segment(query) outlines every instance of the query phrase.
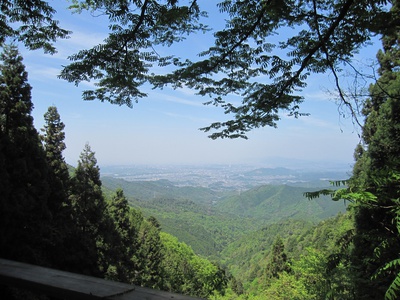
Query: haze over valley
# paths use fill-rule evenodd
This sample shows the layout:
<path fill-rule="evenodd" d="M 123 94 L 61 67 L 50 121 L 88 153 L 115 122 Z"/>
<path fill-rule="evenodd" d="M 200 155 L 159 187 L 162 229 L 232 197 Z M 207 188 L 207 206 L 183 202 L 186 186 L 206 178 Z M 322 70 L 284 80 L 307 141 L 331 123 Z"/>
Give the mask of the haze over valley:
<path fill-rule="evenodd" d="M 306 168 L 302 167 L 293 168 L 287 167 L 262 167 L 256 165 L 236 164 L 231 165 L 223 164 L 211 164 L 209 165 L 135 165 L 101 166 L 101 173 L 103 177 L 111 177 L 121 179 L 128 181 L 150 181 L 167 180 L 177 186 L 185 186 L 206 187 L 215 190 L 219 190 L 223 189 L 230 190 L 239 190 L 248 189 L 256 186 L 268 184 L 279 185 L 284 184 L 298 186 L 324 186 L 329 185 L 329 181 L 349 179 L 350 167 L 343 164 L 330 167 L 317 165 Z"/>

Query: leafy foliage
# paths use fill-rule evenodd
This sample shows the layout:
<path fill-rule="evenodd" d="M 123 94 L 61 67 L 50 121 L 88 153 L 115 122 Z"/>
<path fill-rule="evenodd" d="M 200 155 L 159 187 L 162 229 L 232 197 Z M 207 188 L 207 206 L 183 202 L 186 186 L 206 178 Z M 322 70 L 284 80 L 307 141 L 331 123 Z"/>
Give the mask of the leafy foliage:
<path fill-rule="evenodd" d="M 356 192 L 368 192 L 376 197 L 366 202 L 356 201 L 355 214 L 356 230 L 352 263 L 359 272 L 356 281 L 356 294 L 359 298 L 372 296 L 382 297 L 388 289 L 388 295 L 399 294 L 399 290 L 394 282 L 400 269 L 385 271 L 385 276 L 375 277 L 371 282 L 370 278 L 378 269 L 398 259 L 398 250 L 400 246 L 400 237 L 397 228 L 397 222 L 399 191 L 399 179 L 398 172 L 400 161 L 398 156 L 399 148 L 400 121 L 399 116 L 400 107 L 399 86 L 399 29 L 398 25 L 390 31 L 384 34 L 382 39 L 383 49 L 377 55 L 380 66 L 378 72 L 380 76 L 376 83 L 370 86 L 370 97 L 365 104 L 363 111 L 366 118 L 363 130 L 363 139 L 365 147 L 358 147 L 356 154 L 356 161 L 349 187 Z M 391 9 L 392 14 L 399 14 L 399 4 L 396 0 Z M 365 282 L 370 282 L 366 290 Z"/>
<path fill-rule="evenodd" d="M 103 43 L 87 50 L 82 50 L 68 58 L 73 62 L 62 70 L 60 77 L 76 84 L 85 81 L 96 80 L 97 90 L 85 90 L 82 97 L 86 100 L 94 100 L 107 101 L 115 104 L 132 106 L 132 102 L 147 95 L 139 89 L 142 85 L 149 81 L 150 76 L 148 73 L 152 65 L 166 66 L 173 63 L 173 56 L 161 57 L 154 48 L 159 45 L 169 46 L 176 42 L 183 40 L 185 35 L 207 29 L 197 21 L 204 14 L 200 12 L 197 1 L 188 1 L 188 5 L 180 5 L 179 1 L 156 1 L 152 0 L 138 1 L 125 0 L 121 1 L 99 0 L 101 1 L 76 1 L 72 8 L 78 10 L 87 9 L 95 11 L 100 11 L 108 18 L 110 33 Z"/>
<path fill-rule="evenodd" d="M 397 17 L 386 10 L 387 1 L 337 1 L 333 0 L 323 1 L 233 1 L 227 0 L 218 4 L 220 11 L 229 15 L 224 29 L 214 33 L 215 39 L 214 44 L 200 54 L 201 61 L 184 61 L 178 69 L 169 75 L 155 77 L 155 86 L 160 87 L 169 84 L 177 88 L 184 86 L 194 89 L 201 95 L 211 97 L 208 103 L 223 107 L 226 114 L 231 114 L 233 118 L 224 122 L 216 122 L 202 129 L 206 132 L 211 132 L 210 138 L 246 138 L 246 133 L 252 129 L 265 126 L 276 126 L 281 111 L 285 111 L 296 117 L 308 114 L 300 111 L 300 105 L 304 98 L 297 93 L 306 86 L 306 81 L 311 73 L 322 73 L 329 70 L 335 75 L 338 90 L 341 91 L 337 74 L 340 64 L 349 62 L 358 49 L 367 43 L 372 35 L 378 32 L 389 30 L 390 26 L 382 26 L 382 21 L 387 20 L 387 24 L 398 23 Z M 239 105 L 229 102 L 227 96 L 233 94 L 244 98 Z"/>
<path fill-rule="evenodd" d="M 193 295 L 201 297 L 208 297 L 215 291 L 223 292 L 227 283 L 227 279 L 224 273 L 219 267 L 207 260 L 196 255 L 191 248 L 184 243 L 178 241 L 178 239 L 166 233 L 161 233 L 161 237 L 164 248 L 164 254 L 165 258 L 162 263 L 164 271 L 164 279 L 167 285 L 165 288 L 169 291 Z"/>
<path fill-rule="evenodd" d="M 322 221 L 316 225 L 301 221 L 289 220 L 269 225 L 261 230 L 244 236 L 238 241 L 231 244 L 222 252 L 223 263 L 238 281 L 243 283 L 243 295 L 236 294 L 235 296 L 231 294 L 225 298 L 221 296 L 215 299 L 264 299 L 266 294 L 273 299 L 354 299 L 352 283 L 352 274 L 343 259 L 342 261 L 332 269 L 332 258 L 338 253 L 348 255 L 350 250 L 344 251 L 345 243 L 343 236 L 354 229 L 353 218 L 347 213 Z M 285 270 L 275 273 L 279 276 L 270 276 L 275 268 L 271 264 L 274 257 L 280 257 L 279 253 L 287 253 Z M 281 246 L 276 247 L 274 256 L 274 243 Z"/>
<path fill-rule="evenodd" d="M 168 229 L 181 228 L 177 232 L 192 234 L 191 243 L 213 248 L 216 252 L 203 250 L 207 255 L 217 258 L 220 250 L 235 240 L 223 253 L 223 263 L 232 275 L 228 275 L 223 268 L 203 257 L 197 256 L 191 248 L 176 238 L 161 232 L 160 222 L 152 216 L 145 219 L 140 211 L 131 207 L 122 189 L 118 189 L 113 193 L 107 192 L 109 199 L 105 199 L 99 170 L 94 152 L 86 145 L 76 168 L 71 173 L 71 189 L 63 191 L 68 194 L 73 208 L 60 215 L 60 220 L 72 220 L 71 229 L 59 228 L 61 242 L 72 245 L 61 251 L 59 247 L 53 247 L 54 255 L 65 255 L 63 268 L 78 272 L 105 277 L 111 279 L 203 297 L 246 297 L 250 299 L 261 299 L 267 295 L 273 297 L 302 298 L 311 298 L 326 294 L 328 273 L 320 272 L 328 262 L 328 253 L 334 253 L 335 240 L 349 229 L 345 218 L 341 215 L 334 221 L 327 221 L 320 226 L 325 230 L 313 229 L 313 224 L 297 220 L 288 220 L 269 225 L 259 232 L 249 233 L 259 227 L 265 220 L 220 212 L 214 204 L 217 195 L 205 189 L 175 189 L 178 199 L 157 198 L 140 201 L 129 199 L 134 206 L 141 205 L 146 215 L 155 214 Z M 50 108 L 46 118 L 43 140 L 47 154 L 48 169 L 60 176 L 52 178 L 60 181 L 61 188 L 66 171 L 61 153 L 64 148 L 61 122 L 55 108 Z M 303 190 L 280 187 L 262 187 L 241 195 L 249 201 L 248 208 L 256 207 L 271 197 L 283 207 L 291 202 L 298 195 L 302 196 Z M 331 285 L 337 289 L 339 280 L 348 279 L 346 273 L 337 271 L 329 274 Z M 54 216 L 61 212 L 60 208 L 69 206 L 68 200 L 61 205 L 53 205 Z M 310 244 L 318 247 L 320 252 L 305 251 Z M 196 203 L 184 198 L 191 196 L 188 191 L 199 193 L 192 196 Z M 349 291 L 347 287 L 337 294 L 344 295 Z M 318 286 L 309 282 L 314 279 L 320 281 Z M 33 235 L 41 241 L 49 237 Z M 272 209 L 274 202 L 268 202 Z M 160 188 L 167 183 L 162 181 Z M 170 186 L 167 190 L 175 190 Z M 283 238 L 277 239 L 278 234 Z"/>
<path fill-rule="evenodd" d="M 24 44 L 28 49 L 33 50 L 41 48 L 46 52 L 52 54 L 56 52 L 56 48 L 52 45 L 58 38 L 67 38 L 71 32 L 59 27 L 59 22 L 53 19 L 53 15 L 55 14 L 55 10 L 50 6 L 48 2 L 39 0 L 32 1 L 18 0 L 2 0 L 0 7 L 1 12 L 0 21 L 0 46 L 3 46 L 7 38 L 15 39 L 24 43 Z"/>
<path fill-rule="evenodd" d="M 253 220 L 244 220 L 233 215 L 221 213 L 207 206 L 196 204 L 188 200 L 159 199 L 147 201 L 133 201 L 132 205 L 142 210 L 145 215 L 155 215 L 162 225 L 163 230 L 175 236 L 180 240 L 190 245 L 194 250 L 198 254 L 209 257 L 216 257 L 221 249 L 231 242 L 237 237 L 250 230 L 256 229 L 257 227 Z"/>
<path fill-rule="evenodd" d="M 398 253 L 400 242 L 398 227 L 399 195 L 399 179 L 398 170 L 400 162 L 398 155 L 399 151 L 399 142 L 400 124 L 399 113 L 400 109 L 399 100 L 399 38 L 398 23 L 393 28 L 385 32 L 382 39 L 383 48 L 377 55 L 380 66 L 378 71 L 379 77 L 375 84 L 370 86 L 370 96 L 364 104 L 363 111 L 365 122 L 362 132 L 363 145 L 358 146 L 355 151 L 356 164 L 353 169 L 353 176 L 346 183 L 349 188 L 341 189 L 336 192 L 322 191 L 323 195 L 331 193 L 335 199 L 341 198 L 352 201 L 352 212 L 354 213 L 355 229 L 352 240 L 352 250 L 348 258 L 353 272 L 353 281 L 355 297 L 359 299 L 381 298 L 385 297 L 393 299 L 399 295 L 398 279 L 400 270 L 397 265 Z M 399 1 L 394 1 L 390 14 L 398 16 L 399 10 Z M 310 193 L 311 197 L 316 196 Z"/>
<path fill-rule="evenodd" d="M 207 13 L 201 11 L 199 3 L 195 0 L 186 1 L 74 0 L 70 8 L 76 12 L 88 10 L 97 15 L 101 14 L 108 19 L 109 34 L 103 43 L 70 56 L 71 63 L 62 70 L 60 77 L 76 84 L 86 81 L 94 81 L 98 88 L 83 91 L 83 99 L 106 101 L 116 104 L 132 106 L 133 102 L 146 96 L 141 87 L 148 82 L 158 89 L 170 84 L 174 88 L 188 87 L 211 99 L 205 103 L 220 106 L 233 118 L 202 128 L 207 132 L 211 132 L 210 138 L 246 138 L 247 131 L 264 126 L 277 126 L 280 111 L 285 111 L 296 117 L 308 115 L 299 108 L 304 99 L 299 93 L 306 85 L 310 73 L 332 72 L 341 102 L 348 106 L 353 117 L 357 114 L 342 90 L 338 74 L 342 65 L 349 65 L 355 53 L 376 34 L 390 34 L 399 23 L 396 12 L 388 9 L 394 2 L 385 0 L 375 1 L 364 0 L 360 1 L 350 0 L 300 1 L 296 0 L 276 1 L 251 1 L 225 0 L 215 4 L 225 18 L 225 27 L 213 33 L 214 43 L 198 54 L 199 59 L 193 61 L 191 57 L 160 56 L 157 47 L 170 46 L 184 40 L 186 36 L 209 30 L 202 22 Z M 0 31 L 2 37 L 12 37 L 24 42 L 29 49 L 42 48 L 52 54 L 55 50 L 51 43 L 56 39 L 66 37 L 69 32 L 59 28 L 57 21 L 53 20 L 54 9 L 43 1 L 9 1 L 3 1 Z M 229 95 L 239 95 L 243 101 L 238 104 L 229 101 Z M 154 66 L 163 67 L 161 74 L 153 74 Z"/>

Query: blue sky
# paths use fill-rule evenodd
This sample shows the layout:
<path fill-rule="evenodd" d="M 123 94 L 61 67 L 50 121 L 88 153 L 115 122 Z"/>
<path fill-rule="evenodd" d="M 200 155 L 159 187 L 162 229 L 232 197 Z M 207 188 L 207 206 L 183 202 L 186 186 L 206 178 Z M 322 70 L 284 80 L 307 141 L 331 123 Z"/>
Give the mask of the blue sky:
<path fill-rule="evenodd" d="M 105 36 L 107 24 L 99 18 L 93 18 L 86 15 L 71 14 L 63 9 L 69 5 L 66 1 L 54 1 L 62 27 L 73 31 L 71 38 L 57 43 L 58 53 L 52 56 L 44 54 L 40 51 L 30 51 L 20 48 L 32 87 L 32 98 L 35 108 L 33 113 L 36 128 L 43 127 L 43 116 L 49 105 L 56 105 L 65 125 L 67 150 L 63 153 L 68 163 L 75 165 L 86 142 L 90 144 L 96 155 L 99 165 L 136 164 L 252 164 L 266 166 L 276 166 L 286 160 L 290 162 L 294 160 L 310 161 L 322 167 L 328 163 L 339 163 L 350 167 L 353 162 L 353 151 L 359 140 L 357 129 L 350 120 L 340 116 L 336 103 L 327 90 L 333 91 L 333 79 L 331 75 L 325 74 L 310 77 L 307 88 L 303 92 L 306 99 L 302 106 L 302 110 L 312 115 L 298 119 L 290 118 L 283 113 L 277 129 L 271 128 L 256 129 L 248 134 L 249 140 L 210 140 L 207 134 L 197 129 L 227 118 L 219 107 L 201 105 L 207 99 L 195 96 L 193 91 L 187 89 L 179 90 L 147 90 L 149 96 L 141 100 L 132 109 L 94 101 L 86 102 L 81 99 L 81 90 L 92 87 L 91 83 L 84 83 L 77 87 L 72 84 L 57 78 L 62 66 L 68 63 L 66 57 L 83 48 L 87 48 L 100 43 Z M 182 49 L 186 53 L 196 53 L 207 48 L 203 38 L 196 38 Z M 357 58 L 363 60 L 374 58 L 379 42 L 374 46 L 362 50 Z M 218 25 L 218 14 L 209 18 Z M 169 49 L 160 49 L 160 51 L 172 51 Z"/>

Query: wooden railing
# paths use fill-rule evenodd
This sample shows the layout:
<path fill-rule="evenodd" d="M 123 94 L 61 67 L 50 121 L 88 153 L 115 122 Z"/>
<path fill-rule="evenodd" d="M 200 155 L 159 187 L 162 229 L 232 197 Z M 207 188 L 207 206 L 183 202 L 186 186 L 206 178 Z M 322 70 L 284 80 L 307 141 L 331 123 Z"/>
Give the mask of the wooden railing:
<path fill-rule="evenodd" d="M 84 300 L 93 299 L 122 300 L 164 300 L 168 299 L 181 300 L 191 300 L 200 299 L 187 296 L 145 288 L 123 283 L 106 280 L 89 276 L 82 275 L 38 266 L 4 259 L 0 259 L 0 284 L 10 286 L 21 288 L 62 299 L 80 299 Z"/>

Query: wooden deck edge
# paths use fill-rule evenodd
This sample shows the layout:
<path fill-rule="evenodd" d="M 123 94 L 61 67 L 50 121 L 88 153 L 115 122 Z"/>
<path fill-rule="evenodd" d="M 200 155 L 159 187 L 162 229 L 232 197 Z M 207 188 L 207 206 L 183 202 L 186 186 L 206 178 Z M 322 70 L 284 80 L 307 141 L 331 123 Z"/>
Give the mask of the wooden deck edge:
<path fill-rule="evenodd" d="M 89 276 L 62 271 L 38 266 L 9 260 L 4 259 L 0 259 L 0 284 L 17 287 L 64 299 L 90 300 L 93 299 L 124 300 L 164 300 L 168 299 L 181 300 L 190 300 L 201 299 L 183 295 L 130 285 Z"/>

